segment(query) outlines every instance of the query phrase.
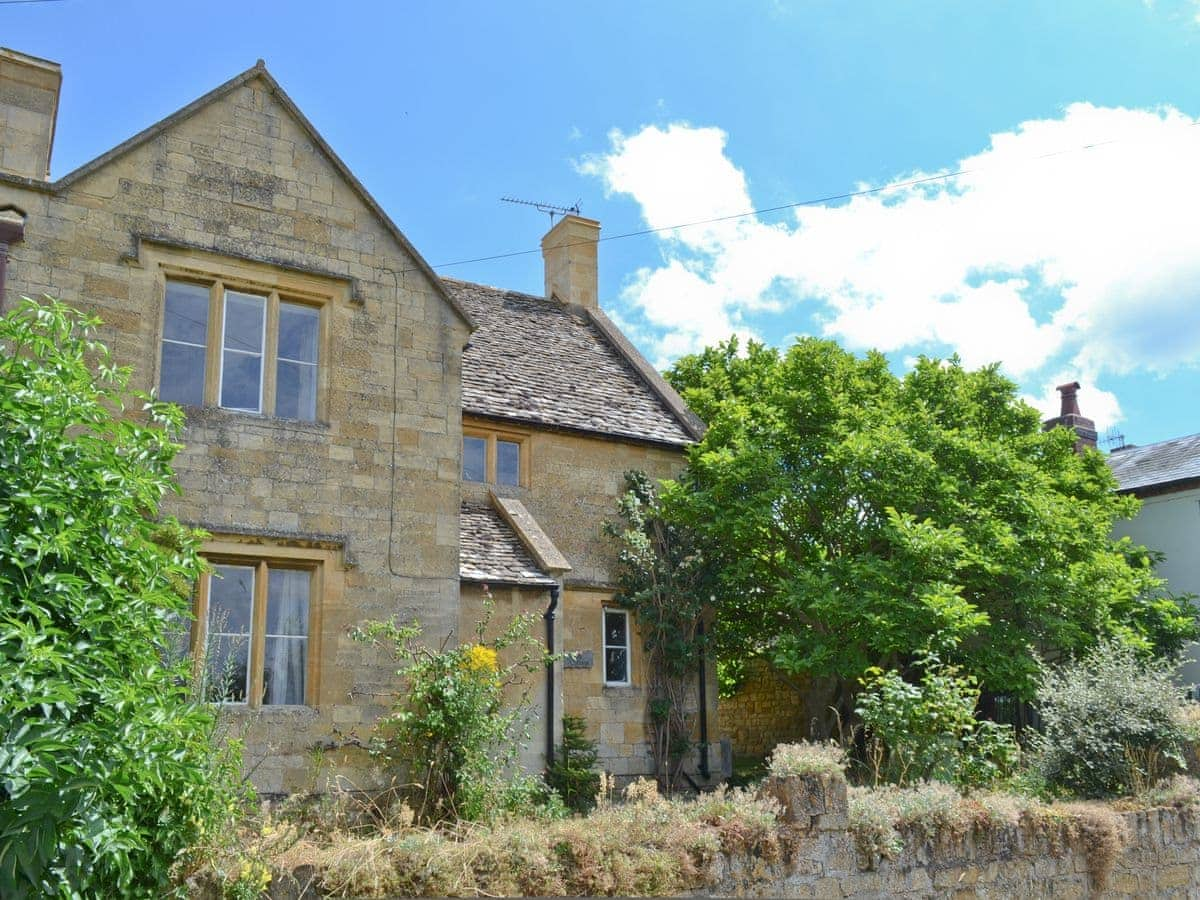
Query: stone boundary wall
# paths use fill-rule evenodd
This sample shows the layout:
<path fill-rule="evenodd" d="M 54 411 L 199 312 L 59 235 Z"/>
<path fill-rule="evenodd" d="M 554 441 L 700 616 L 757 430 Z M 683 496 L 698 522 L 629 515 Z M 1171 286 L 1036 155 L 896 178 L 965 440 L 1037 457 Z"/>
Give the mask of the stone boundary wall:
<path fill-rule="evenodd" d="M 1200 896 L 1200 811 L 1195 808 L 1160 808 L 1122 813 L 1082 806 L 1013 826 L 979 828 L 962 834 L 901 832 L 904 848 L 893 859 L 862 851 L 849 827 L 847 785 L 840 775 L 769 778 L 760 790 L 782 804 L 777 834 L 784 861 L 774 863 L 742 854 L 721 853 L 706 862 L 705 885 L 683 895 L 698 897 L 859 898 L 1068 898 L 1180 898 Z M 325 895 L 319 886 L 319 873 L 308 865 L 277 873 L 265 893 L 272 900 L 318 900 Z M 1103 842 L 1112 829 L 1096 828 L 1096 822 L 1114 817 L 1123 834 L 1118 845 Z M 189 896 L 218 899 L 219 888 L 205 884 Z"/>
<path fill-rule="evenodd" d="M 770 867 L 752 859 L 727 857 L 717 885 L 695 892 L 696 896 L 816 898 L 947 897 L 1033 898 L 1138 897 L 1192 897 L 1200 894 L 1200 820 L 1192 809 L 1162 808 L 1117 814 L 1126 832 L 1123 847 L 1107 860 L 1083 829 L 1066 820 L 1051 825 L 1004 827 L 933 839 L 917 833 L 903 834 L 905 848 L 895 860 L 863 855 L 848 829 L 846 785 L 840 777 L 769 779 L 763 789 L 784 804 L 783 822 L 795 829 L 789 862 Z"/>
<path fill-rule="evenodd" d="M 805 695 L 784 682 L 766 660 L 754 659 L 746 662 L 746 677 L 734 696 L 720 699 L 720 719 L 722 732 L 731 739 L 735 757 L 751 756 L 764 757 L 778 744 L 794 742 L 809 737 L 809 724 L 804 715 L 807 705 Z"/>

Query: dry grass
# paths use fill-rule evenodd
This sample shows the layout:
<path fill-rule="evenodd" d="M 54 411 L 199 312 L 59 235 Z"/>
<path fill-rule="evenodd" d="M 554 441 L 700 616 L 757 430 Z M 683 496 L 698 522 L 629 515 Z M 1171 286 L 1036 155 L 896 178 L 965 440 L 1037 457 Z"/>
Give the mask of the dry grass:
<path fill-rule="evenodd" d="M 850 809 L 850 830 L 867 867 L 874 867 L 881 858 L 896 859 L 910 841 L 925 841 L 944 846 L 971 836 L 995 835 L 1000 829 L 1020 829 L 1045 839 L 1052 854 L 1062 854 L 1072 842 L 1083 846 L 1096 887 L 1103 888 L 1115 860 L 1129 838 L 1119 812 L 1111 806 L 1092 803 L 1063 803 L 1047 804 L 1032 798 L 1000 792 L 977 792 L 965 796 L 949 785 L 929 783 L 911 788 L 851 788 L 849 793 Z M 1195 784 L 1189 790 L 1178 784 L 1169 794 L 1179 802 L 1195 802 Z"/>
<path fill-rule="evenodd" d="M 846 755 L 842 747 L 832 742 L 818 743 L 802 741 L 801 742 L 777 745 L 771 754 L 768 764 L 768 772 L 771 776 L 780 777 L 814 775 L 845 775 Z"/>
<path fill-rule="evenodd" d="M 606 802 L 590 816 L 551 821 L 515 820 L 490 826 L 466 825 L 430 829 L 417 827 L 401 812 L 369 834 L 337 829 L 292 841 L 269 861 L 276 870 L 291 871 L 300 866 L 313 866 L 321 875 L 322 889 L 335 896 L 373 898 L 407 895 L 444 896 L 533 895 L 670 895 L 715 883 L 721 868 L 713 865 L 723 852 L 776 862 L 784 858 L 786 834 L 777 824 L 778 806 L 742 790 L 717 791 L 692 801 L 660 798 L 651 782 L 638 782 L 627 789 L 625 802 L 617 806 Z"/>
<path fill-rule="evenodd" d="M 244 832 L 239 852 L 212 862 L 208 882 L 218 886 L 248 872 L 252 882 L 263 866 L 280 873 L 311 865 L 326 892 L 342 897 L 537 895 L 669 895 L 714 885 L 724 868 L 719 859 L 724 853 L 768 864 L 789 859 L 798 836 L 779 821 L 780 806 L 744 790 L 720 790 L 693 800 L 661 798 L 652 782 L 641 781 L 625 789 L 623 803 L 613 803 L 611 791 L 602 791 L 596 810 L 589 816 L 555 820 L 514 819 L 489 826 L 463 824 L 435 829 L 417 827 L 403 803 L 386 808 L 352 795 L 340 795 L 289 819 L 266 815 Z M 979 792 L 964 796 L 948 785 L 930 783 L 911 788 L 849 788 L 850 828 L 866 868 L 900 856 L 908 844 L 929 843 L 939 852 L 954 854 L 955 844 L 965 839 L 1008 841 L 1019 831 L 1057 856 L 1073 847 L 1086 854 L 1096 887 L 1102 886 L 1128 838 L 1119 810 L 1200 807 L 1200 783 L 1179 777 L 1138 798 L 1130 798 L 1118 804 L 1049 803 L 1009 793 Z"/>

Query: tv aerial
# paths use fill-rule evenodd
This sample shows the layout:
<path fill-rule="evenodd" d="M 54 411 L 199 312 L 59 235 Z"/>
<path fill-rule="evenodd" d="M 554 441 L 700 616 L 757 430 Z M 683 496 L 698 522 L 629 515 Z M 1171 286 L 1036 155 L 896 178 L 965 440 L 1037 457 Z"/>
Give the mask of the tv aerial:
<path fill-rule="evenodd" d="M 552 227 L 556 215 L 564 216 L 570 214 L 579 215 L 581 200 L 577 200 L 573 206 L 565 207 L 542 202 L 525 200 L 509 197 L 500 197 L 501 201 L 521 205 L 530 206 L 541 212 L 549 215 Z"/>

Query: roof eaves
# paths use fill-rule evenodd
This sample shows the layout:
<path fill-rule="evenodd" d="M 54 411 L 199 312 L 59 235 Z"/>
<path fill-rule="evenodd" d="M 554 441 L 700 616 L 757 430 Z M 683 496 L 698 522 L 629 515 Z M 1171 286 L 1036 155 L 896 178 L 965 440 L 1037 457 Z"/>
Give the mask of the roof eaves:
<path fill-rule="evenodd" d="M 637 349 L 600 308 L 588 308 L 587 312 L 589 319 L 620 355 L 639 375 L 664 404 L 688 434 L 696 441 L 703 439 L 707 426 L 687 405 L 683 399 Z"/>
<path fill-rule="evenodd" d="M 97 157 L 52 183 L 38 182 L 31 179 L 18 179 L 22 185 L 35 188 L 48 186 L 54 192 L 59 192 L 80 179 L 102 168 L 110 162 L 150 140 L 255 78 L 262 78 L 276 98 L 301 125 L 313 141 L 332 162 L 339 173 L 415 262 L 417 267 L 430 281 L 439 295 L 472 331 L 478 326 L 473 318 L 446 289 L 431 267 L 326 141 L 315 127 L 267 70 L 264 61 L 260 59 L 255 65 Z"/>

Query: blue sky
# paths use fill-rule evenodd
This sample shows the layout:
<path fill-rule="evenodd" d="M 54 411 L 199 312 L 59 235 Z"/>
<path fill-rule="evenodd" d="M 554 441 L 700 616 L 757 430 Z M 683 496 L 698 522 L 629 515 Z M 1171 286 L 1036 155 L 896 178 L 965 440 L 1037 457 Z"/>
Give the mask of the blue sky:
<path fill-rule="evenodd" d="M 1009 2 L 431 3 L 64 0 L 50 3 L 0 5 L 0 44 L 62 62 L 65 76 L 52 173 L 58 177 L 253 64 L 259 57 L 433 265 L 535 247 L 549 220 L 532 210 L 498 202 L 503 194 L 568 205 L 576 201 L 612 235 L 815 198 L 968 167 L 974 173 L 924 187 L 601 244 L 601 297 L 650 358 L 660 364 L 733 331 L 783 345 L 798 334 L 827 335 L 854 349 L 883 347 L 899 372 L 915 355 L 960 353 L 970 365 L 999 360 L 1031 400 L 1046 405 L 1056 383 L 1079 377 L 1083 411 L 1139 444 L 1200 431 L 1200 126 L 1200 4 L 1197 0 Z M 538 254 L 441 269 L 446 274 L 538 293 L 543 285 Z"/>

